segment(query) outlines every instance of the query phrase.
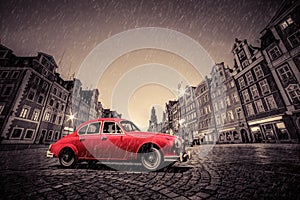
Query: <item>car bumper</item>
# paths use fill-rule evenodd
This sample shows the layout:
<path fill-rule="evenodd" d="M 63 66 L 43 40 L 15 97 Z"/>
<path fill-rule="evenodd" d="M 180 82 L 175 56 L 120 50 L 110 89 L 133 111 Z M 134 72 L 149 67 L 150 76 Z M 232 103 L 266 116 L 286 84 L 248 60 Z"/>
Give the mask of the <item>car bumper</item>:
<path fill-rule="evenodd" d="M 47 150 L 46 157 L 51 158 L 55 157 L 54 156 L 54 155 L 51 151 Z"/>
<path fill-rule="evenodd" d="M 191 159 L 191 152 L 190 151 L 186 151 L 182 153 L 181 152 L 179 158 L 180 156 L 180 162 L 185 162 Z"/>

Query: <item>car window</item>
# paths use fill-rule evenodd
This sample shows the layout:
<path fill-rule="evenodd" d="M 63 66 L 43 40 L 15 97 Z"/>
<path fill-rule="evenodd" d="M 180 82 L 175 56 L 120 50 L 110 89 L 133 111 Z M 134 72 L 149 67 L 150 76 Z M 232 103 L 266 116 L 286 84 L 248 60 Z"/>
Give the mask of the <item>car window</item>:
<path fill-rule="evenodd" d="M 134 124 L 130 121 L 122 121 L 120 122 L 123 128 L 128 132 L 140 131 L 140 129 Z"/>
<path fill-rule="evenodd" d="M 101 122 L 97 122 L 89 124 L 88 128 L 86 133 L 89 134 L 95 134 L 99 133 L 100 128 L 101 126 Z"/>
<path fill-rule="evenodd" d="M 103 133 L 104 134 L 115 134 L 122 133 L 122 129 L 119 126 L 119 125 L 114 122 L 104 122 Z"/>
<path fill-rule="evenodd" d="M 81 135 L 86 133 L 86 128 L 87 130 L 88 125 L 86 125 L 84 126 L 78 130 L 78 134 L 80 134 Z"/>

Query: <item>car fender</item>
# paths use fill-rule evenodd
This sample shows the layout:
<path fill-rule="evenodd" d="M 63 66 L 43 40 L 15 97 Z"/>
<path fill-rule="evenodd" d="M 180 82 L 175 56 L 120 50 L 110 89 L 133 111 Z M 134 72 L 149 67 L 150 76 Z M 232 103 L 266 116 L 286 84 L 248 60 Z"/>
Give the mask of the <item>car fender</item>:
<path fill-rule="evenodd" d="M 67 147 L 72 149 L 75 154 L 76 157 L 78 157 L 78 151 L 76 147 L 72 144 L 62 144 L 64 145 L 60 146 L 58 153 L 57 157 L 58 155 L 59 157 L 59 153 L 60 153 L 62 149 Z"/>
<path fill-rule="evenodd" d="M 136 152 L 138 156 L 138 154 L 142 146 L 146 144 L 153 144 L 157 146 L 162 152 L 163 154 L 163 149 L 162 148 L 156 141 L 150 140 L 151 141 L 146 141 L 139 145 Z"/>

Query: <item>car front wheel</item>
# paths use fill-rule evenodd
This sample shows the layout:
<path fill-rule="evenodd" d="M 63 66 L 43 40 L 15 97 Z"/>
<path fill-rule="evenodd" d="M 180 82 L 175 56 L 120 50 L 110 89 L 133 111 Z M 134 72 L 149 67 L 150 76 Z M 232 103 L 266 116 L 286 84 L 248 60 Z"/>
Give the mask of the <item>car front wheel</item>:
<path fill-rule="evenodd" d="M 59 155 L 59 159 L 60 163 L 63 167 L 74 167 L 76 163 L 76 158 L 75 154 L 72 149 L 68 148 L 63 148 L 65 149 L 62 149 Z"/>
<path fill-rule="evenodd" d="M 152 147 L 151 149 L 144 153 L 142 153 L 141 160 L 141 162 L 143 166 L 146 170 L 153 171 L 155 171 L 159 169 L 162 163 L 163 159 L 161 152 L 156 148 Z"/>

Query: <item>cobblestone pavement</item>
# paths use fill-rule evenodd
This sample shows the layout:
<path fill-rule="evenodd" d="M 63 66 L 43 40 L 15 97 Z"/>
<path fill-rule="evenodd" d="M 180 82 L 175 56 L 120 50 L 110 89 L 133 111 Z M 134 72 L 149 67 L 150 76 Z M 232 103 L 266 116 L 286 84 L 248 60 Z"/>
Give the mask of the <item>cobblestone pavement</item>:
<path fill-rule="evenodd" d="M 46 148 L 8 151 L 0 151 L 1 158 L 0 163 L 0 199 L 7 199 L 89 199 L 176 199 L 180 200 L 189 199 L 300 199 L 300 144 L 240 144 L 238 145 L 207 145 L 191 147 L 193 159 L 185 163 L 177 163 L 171 167 L 157 172 L 134 172 L 118 171 L 99 164 L 89 168 L 83 164 L 74 169 L 64 169 L 59 167 L 57 159 L 49 159 L 45 157 Z"/>

